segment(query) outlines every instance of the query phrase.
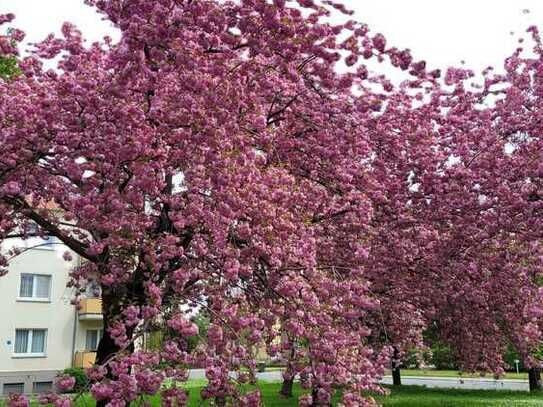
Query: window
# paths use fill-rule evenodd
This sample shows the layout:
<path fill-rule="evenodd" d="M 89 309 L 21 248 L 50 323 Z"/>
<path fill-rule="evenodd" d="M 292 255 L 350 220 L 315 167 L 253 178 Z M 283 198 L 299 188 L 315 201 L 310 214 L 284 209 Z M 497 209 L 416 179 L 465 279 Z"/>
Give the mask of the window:
<path fill-rule="evenodd" d="M 45 356 L 46 346 L 46 329 L 16 329 L 15 339 L 14 354 L 22 356 Z"/>
<path fill-rule="evenodd" d="M 98 346 L 99 343 L 102 336 L 102 330 L 100 329 L 90 329 L 86 331 L 86 350 L 95 352 L 97 350 Z"/>
<path fill-rule="evenodd" d="M 36 394 L 45 393 L 46 393 L 53 390 L 53 382 L 51 381 L 46 381 L 42 382 L 33 382 L 33 388 L 32 392 Z"/>
<path fill-rule="evenodd" d="M 101 288 L 99 284 L 95 281 L 89 281 L 86 286 L 85 289 L 85 297 L 88 298 L 100 298 L 101 296 Z"/>
<path fill-rule="evenodd" d="M 25 299 L 46 300 L 50 300 L 51 277 L 50 275 L 28 274 L 21 274 L 19 294 L 19 298 Z"/>
<path fill-rule="evenodd" d="M 16 394 L 22 394 L 24 391 L 24 383 L 5 383 L 3 386 L 3 395 Z"/>

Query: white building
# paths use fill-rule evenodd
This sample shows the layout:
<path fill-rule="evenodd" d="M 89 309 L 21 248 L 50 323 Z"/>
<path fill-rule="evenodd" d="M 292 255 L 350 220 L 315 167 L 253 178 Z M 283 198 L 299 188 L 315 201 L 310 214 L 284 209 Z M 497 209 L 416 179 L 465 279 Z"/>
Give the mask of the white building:
<path fill-rule="evenodd" d="M 54 378 L 59 372 L 68 367 L 88 367 L 94 362 L 95 352 L 102 330 L 101 301 L 97 298 L 87 298 L 83 300 L 79 311 L 70 303 L 74 292 L 66 287 L 69 271 L 80 260 L 72 253 L 74 260 L 68 262 L 63 259 L 63 255 L 67 248 L 57 242 L 35 237 L 24 241 L 5 241 L 2 247 L 3 252 L 13 245 L 30 247 L 29 249 L 10 261 L 8 274 L 0 279 L 0 396 L 12 393 L 36 393 L 45 391 L 53 386 Z"/>

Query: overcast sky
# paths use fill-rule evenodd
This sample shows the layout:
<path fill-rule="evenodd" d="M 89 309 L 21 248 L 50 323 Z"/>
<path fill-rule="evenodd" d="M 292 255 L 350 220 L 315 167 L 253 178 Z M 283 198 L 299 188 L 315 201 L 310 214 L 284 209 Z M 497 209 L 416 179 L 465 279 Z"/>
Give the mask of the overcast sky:
<path fill-rule="evenodd" d="M 430 68 L 443 68 L 450 65 L 457 65 L 464 59 L 468 66 L 478 71 L 489 65 L 500 67 L 504 58 L 510 54 L 517 45 L 517 40 L 529 25 L 543 23 L 543 1 L 539 0 L 346 0 L 342 2 L 356 11 L 355 18 L 368 24 L 373 31 L 385 34 L 391 44 L 401 47 L 411 48 L 416 58 L 427 59 Z M 27 41 L 38 41 L 51 32 L 59 32 L 59 28 L 63 21 L 71 21 L 81 29 L 87 39 L 92 41 L 101 39 L 104 34 L 115 34 L 111 26 L 105 22 L 89 7 L 84 5 L 82 0 L 0 0 L 0 13 L 13 12 L 17 17 L 15 25 L 27 32 Z"/>

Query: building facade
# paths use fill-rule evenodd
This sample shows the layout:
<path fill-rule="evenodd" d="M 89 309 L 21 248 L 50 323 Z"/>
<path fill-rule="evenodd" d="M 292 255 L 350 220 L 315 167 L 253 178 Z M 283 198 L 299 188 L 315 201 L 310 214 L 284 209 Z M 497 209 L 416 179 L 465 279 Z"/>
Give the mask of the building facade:
<path fill-rule="evenodd" d="M 72 305 L 73 291 L 66 287 L 70 269 L 78 264 L 79 258 L 72 253 L 73 261 L 64 260 L 63 255 L 68 249 L 63 245 L 51 240 L 34 237 L 23 241 L 14 239 L 4 242 L 1 248 L 3 252 L 13 245 L 28 249 L 10 261 L 8 274 L 0 279 L 0 395 L 7 395 L 11 393 L 39 393 L 53 389 L 55 376 L 64 369 L 70 367 L 88 367 L 94 362 L 95 352 L 102 333 L 101 302 L 99 298 L 83 298 L 80 309 Z"/>

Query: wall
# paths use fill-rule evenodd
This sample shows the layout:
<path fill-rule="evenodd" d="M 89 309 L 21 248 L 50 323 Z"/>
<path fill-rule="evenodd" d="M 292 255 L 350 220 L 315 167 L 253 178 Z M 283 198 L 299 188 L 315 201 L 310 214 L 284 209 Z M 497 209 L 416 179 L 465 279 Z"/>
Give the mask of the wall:
<path fill-rule="evenodd" d="M 72 365 L 73 332 L 75 320 L 75 311 L 74 306 L 70 304 L 72 293 L 66 286 L 69 271 L 75 262 L 67 262 L 61 257 L 66 249 L 63 245 L 56 245 L 54 250 L 35 249 L 29 250 L 10 261 L 8 274 L 0 279 L 0 382 L 13 382 L 6 377 L 22 372 L 28 375 L 32 372 L 42 376 L 44 372 L 61 370 Z M 47 328 L 46 347 L 46 356 L 35 358 L 14 358 L 13 354 L 16 328 Z M 50 302 L 29 302 L 17 300 L 19 291 L 20 275 L 26 272 L 52 275 Z M 4 245 L 3 251 L 7 250 Z"/>

